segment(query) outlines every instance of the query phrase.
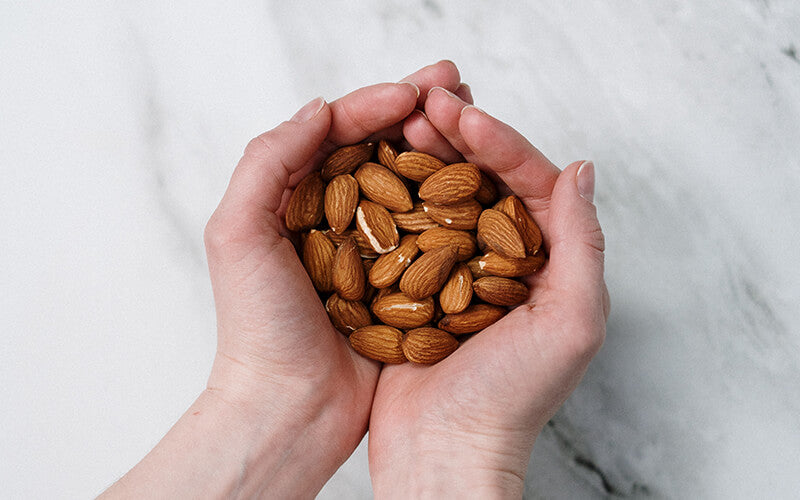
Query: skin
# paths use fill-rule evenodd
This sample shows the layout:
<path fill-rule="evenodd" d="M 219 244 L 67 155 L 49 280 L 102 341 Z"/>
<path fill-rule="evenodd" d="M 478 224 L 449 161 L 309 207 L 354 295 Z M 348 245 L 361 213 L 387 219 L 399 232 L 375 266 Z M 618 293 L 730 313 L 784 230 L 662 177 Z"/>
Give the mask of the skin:
<path fill-rule="evenodd" d="M 451 62 L 442 60 L 407 77 L 399 84 L 380 84 L 360 89 L 330 103 L 315 99 L 288 121 L 250 141 L 222 200 L 206 226 L 205 238 L 218 322 L 218 349 L 206 390 L 153 450 L 102 497 L 312 498 L 355 448 L 370 425 L 369 460 L 377 497 L 437 496 L 479 492 L 484 496 L 520 495 L 524 471 L 536 435 L 580 379 L 603 339 L 608 305 L 603 278 L 603 240 L 592 203 L 578 195 L 579 183 L 586 192 L 588 167 L 579 180 L 577 163 L 560 172 L 514 130 L 471 106 L 472 94 Z M 333 329 L 289 238 L 282 219 L 293 187 L 338 146 L 384 137 L 398 142 L 403 136 L 410 146 L 454 162 L 463 157 L 493 171 L 522 198 L 550 242 L 548 266 L 531 280 L 531 301 L 469 341 L 447 359 L 431 367 L 406 365 L 383 367 L 354 353 L 344 337 Z"/>

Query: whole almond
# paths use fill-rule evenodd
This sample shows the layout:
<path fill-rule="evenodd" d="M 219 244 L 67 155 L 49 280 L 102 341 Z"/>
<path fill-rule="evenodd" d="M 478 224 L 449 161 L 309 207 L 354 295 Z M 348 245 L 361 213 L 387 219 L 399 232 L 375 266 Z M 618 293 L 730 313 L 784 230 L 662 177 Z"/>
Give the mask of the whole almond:
<path fill-rule="evenodd" d="M 380 254 L 387 253 L 396 248 L 399 243 L 399 234 L 392 218 L 388 211 L 383 206 L 367 200 L 362 200 L 359 204 L 356 211 L 356 225 L 358 230 L 364 238 L 375 251 Z"/>
<path fill-rule="evenodd" d="M 404 329 L 418 327 L 430 322 L 433 317 L 435 308 L 433 298 L 429 297 L 421 300 L 414 299 L 402 292 L 386 294 L 375 301 L 372 310 L 376 317 L 385 324 Z"/>
<path fill-rule="evenodd" d="M 470 303 L 473 293 L 473 279 L 472 274 L 466 264 L 460 263 L 455 265 L 439 294 L 439 301 L 442 311 L 446 314 L 451 314 L 463 311 Z"/>
<path fill-rule="evenodd" d="M 324 200 L 325 186 L 318 172 L 313 172 L 300 181 L 293 192 L 288 203 L 285 216 L 286 227 L 291 231 L 303 231 L 313 228 L 321 222 L 324 210 L 323 206 Z"/>
<path fill-rule="evenodd" d="M 514 194 L 504 198 L 501 209 L 514 223 L 518 231 L 521 236 L 528 255 L 533 255 L 538 252 L 542 242 L 542 235 L 540 229 L 536 223 L 532 218 L 521 201 Z"/>
<path fill-rule="evenodd" d="M 484 206 L 490 205 L 496 201 L 498 194 L 496 185 L 488 175 L 482 171 L 480 171 L 481 181 L 479 188 L 475 195 L 475 199 Z"/>
<path fill-rule="evenodd" d="M 303 244 L 303 264 L 313 283 L 316 289 L 321 292 L 329 292 L 333 290 L 332 271 L 336 249 L 334 245 L 322 232 L 315 230 L 311 230 Z"/>
<path fill-rule="evenodd" d="M 362 164 L 370 160 L 374 149 L 374 143 L 361 143 L 342 147 L 334 151 L 325 161 L 322 167 L 321 174 L 323 180 L 328 181 L 338 175 L 345 174 L 349 174 Z"/>
<path fill-rule="evenodd" d="M 400 293 L 399 287 L 395 286 L 390 286 L 390 287 L 378 289 L 370 302 L 370 310 L 374 309 L 375 305 L 379 300 L 388 295 L 395 293 Z"/>
<path fill-rule="evenodd" d="M 402 238 L 398 247 L 394 250 L 388 253 L 382 255 L 376 260 L 369 273 L 369 281 L 375 288 L 384 288 L 390 286 L 396 282 L 410 264 L 419 251 L 417 244 L 418 235 L 407 235 Z"/>
<path fill-rule="evenodd" d="M 398 155 L 397 151 L 392 144 L 385 140 L 380 140 L 377 149 L 377 157 L 379 162 L 394 173 L 399 174 L 396 168 L 395 160 Z"/>
<path fill-rule="evenodd" d="M 470 163 L 459 163 L 446 166 L 429 176 L 421 185 L 419 189 L 419 197 L 423 200 L 441 205 L 451 205 L 474 197 L 480 187 L 481 181 L 480 173 L 476 166 Z"/>
<path fill-rule="evenodd" d="M 503 306 L 512 306 L 517 305 L 525 301 L 528 296 L 528 290 L 525 284 L 513 279 L 491 276 L 478 279 L 472 284 L 475 294 L 482 300 L 491 304 Z"/>
<path fill-rule="evenodd" d="M 448 314 L 438 322 L 439 328 L 455 335 L 458 335 L 477 332 L 491 325 L 504 316 L 508 311 L 504 308 L 499 306 L 487 304 L 477 304 L 470 306 L 460 313 Z"/>
<path fill-rule="evenodd" d="M 442 246 L 454 246 L 457 251 L 456 261 L 464 261 L 469 259 L 474 256 L 477 250 L 477 245 L 476 238 L 470 233 L 465 231 L 449 229 L 441 227 L 436 227 L 425 231 L 419 235 L 416 243 L 420 250 L 426 252 Z"/>
<path fill-rule="evenodd" d="M 429 327 L 423 327 L 410 330 L 403 337 L 401 345 L 405 357 L 411 362 L 423 364 L 432 364 L 440 361 L 455 351 L 459 347 L 459 342 L 450 334 L 440 329 Z"/>
<path fill-rule="evenodd" d="M 448 277 L 451 269 L 456 261 L 456 251 L 454 247 L 445 246 L 437 248 L 425 253 L 414 261 L 404 273 L 400 281 L 400 289 L 414 299 L 423 299 L 430 296 L 439 291 Z"/>
<path fill-rule="evenodd" d="M 358 183 L 354 177 L 348 174 L 343 174 L 335 177 L 329 182 L 325 192 L 325 196 L 324 205 L 326 218 L 333 232 L 341 235 L 347 228 L 351 222 L 358 204 L 359 198 L 359 187 Z"/>
<path fill-rule="evenodd" d="M 428 154 L 419 152 L 405 152 L 398 155 L 395 159 L 395 167 L 398 173 L 407 178 L 418 182 L 422 182 L 435 172 L 446 166 L 446 164 L 437 158 Z"/>
<path fill-rule="evenodd" d="M 395 213 L 391 214 L 396 226 L 404 231 L 411 233 L 421 233 L 427 230 L 435 227 L 439 227 L 439 224 L 429 217 L 425 211 L 421 202 L 416 202 L 412 210 L 404 213 Z"/>
<path fill-rule="evenodd" d="M 505 213 L 491 209 L 487 209 L 482 212 L 478 221 L 477 230 L 483 242 L 494 251 L 506 257 L 513 258 L 525 258 L 525 246 L 520 235 L 511 219 Z"/>
<path fill-rule="evenodd" d="M 332 273 L 332 282 L 336 293 L 344 299 L 354 301 L 362 299 L 365 291 L 365 274 L 358 248 L 353 238 L 348 238 L 343 244 L 338 247 L 335 255 Z"/>
<path fill-rule="evenodd" d="M 372 324 L 371 316 L 366 306 L 361 301 L 350 301 L 343 299 L 334 293 L 327 299 L 325 307 L 333 325 L 337 330 L 345 335 L 349 335 L 357 329 Z"/>
<path fill-rule="evenodd" d="M 349 229 L 342 232 L 342 234 L 337 234 L 330 230 L 321 231 L 338 247 L 342 244 L 349 238 L 353 238 L 355 240 L 362 258 L 373 259 L 380 255 L 374 250 L 364 236 L 356 229 Z"/>
<path fill-rule="evenodd" d="M 381 205 L 394 212 L 406 212 L 412 210 L 413 204 L 408 190 L 402 181 L 386 167 L 372 162 L 365 162 L 355 173 L 355 177 L 364 195 L 372 201 Z"/>
<path fill-rule="evenodd" d="M 544 263 L 546 258 L 543 252 L 539 252 L 535 255 L 526 257 L 522 259 L 507 258 L 495 252 L 489 252 L 482 256 L 471 259 L 468 263 L 468 265 L 476 278 L 487 276 L 514 277 L 519 277 L 531 274 L 541 268 Z"/>
<path fill-rule="evenodd" d="M 402 341 L 402 332 L 395 328 L 385 325 L 371 325 L 357 329 L 350 335 L 349 340 L 351 345 L 355 351 L 364 356 L 385 363 L 391 363 L 398 364 L 406 361 L 401 345 Z"/>
<path fill-rule="evenodd" d="M 469 199 L 452 205 L 440 205 L 429 202 L 423 202 L 423 209 L 430 218 L 444 227 L 452 229 L 465 230 L 471 230 L 477 228 L 477 223 L 482 211 L 481 205 L 473 199 Z"/>

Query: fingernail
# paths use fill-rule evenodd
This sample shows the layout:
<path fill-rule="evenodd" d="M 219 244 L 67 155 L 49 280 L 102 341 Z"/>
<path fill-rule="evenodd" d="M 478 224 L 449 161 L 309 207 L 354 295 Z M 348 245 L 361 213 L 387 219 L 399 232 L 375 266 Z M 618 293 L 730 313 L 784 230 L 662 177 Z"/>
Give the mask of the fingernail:
<path fill-rule="evenodd" d="M 436 86 L 431 88 L 428 93 L 428 97 L 434 90 L 440 90 L 444 92 L 449 96 L 453 98 L 459 99 L 458 96 L 446 89 L 445 88 Z"/>
<path fill-rule="evenodd" d="M 420 90 L 418 86 L 412 82 L 406 81 L 402 81 L 397 83 L 400 83 L 398 84 L 408 85 L 412 86 L 414 89 L 416 93 L 417 99 L 420 95 Z"/>
<path fill-rule="evenodd" d="M 460 83 L 458 87 L 456 89 L 456 93 L 460 92 L 471 100 L 472 96 L 471 88 L 468 84 L 464 83 Z"/>
<path fill-rule="evenodd" d="M 481 109 L 473 105 L 468 105 L 461 109 L 461 115 L 462 115 L 469 109 L 473 109 L 481 113 L 482 114 L 486 115 L 487 113 Z"/>
<path fill-rule="evenodd" d="M 290 120 L 290 121 L 298 123 L 303 123 L 308 121 L 317 115 L 324 105 L 325 101 L 322 97 L 318 97 L 305 105 L 299 110 L 295 114 Z"/>
<path fill-rule="evenodd" d="M 593 203 L 593 200 L 595 188 L 595 175 L 594 164 L 590 161 L 584 161 L 579 168 L 576 175 L 576 182 L 578 191 L 581 197 Z"/>

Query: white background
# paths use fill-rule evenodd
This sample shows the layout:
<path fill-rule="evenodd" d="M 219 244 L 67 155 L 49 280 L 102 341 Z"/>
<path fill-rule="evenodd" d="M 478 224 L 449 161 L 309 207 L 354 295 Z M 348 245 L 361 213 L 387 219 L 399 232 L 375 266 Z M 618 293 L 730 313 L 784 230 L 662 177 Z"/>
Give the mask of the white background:
<path fill-rule="evenodd" d="M 317 94 L 332 99 L 366 84 L 395 80 L 442 57 L 455 60 L 480 106 L 519 129 L 559 166 L 586 157 L 597 163 L 597 205 L 607 240 L 607 275 L 613 306 L 607 341 L 579 388 L 538 439 L 527 477 L 526 498 L 598 498 L 612 494 L 635 497 L 791 498 L 800 492 L 800 92 L 800 4 L 793 0 L 512 2 L 446 1 L 304 2 L 1 2 L 0 12 L 0 498 L 84 498 L 96 495 L 134 465 L 160 438 L 204 387 L 215 345 L 214 316 L 201 233 L 247 140 L 287 118 Z M 322 498 L 371 498 L 364 443 L 322 491 Z"/>

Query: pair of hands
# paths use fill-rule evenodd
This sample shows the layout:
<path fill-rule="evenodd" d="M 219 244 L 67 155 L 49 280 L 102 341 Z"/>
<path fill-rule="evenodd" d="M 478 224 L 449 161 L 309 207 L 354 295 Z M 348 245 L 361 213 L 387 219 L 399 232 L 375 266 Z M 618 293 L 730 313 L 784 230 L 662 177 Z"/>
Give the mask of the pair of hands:
<path fill-rule="evenodd" d="M 420 70 L 397 84 L 380 84 L 360 89 L 328 104 L 320 98 L 309 103 L 290 120 L 250 141 L 220 204 L 207 225 L 205 239 L 218 319 L 218 351 L 206 391 L 153 451 L 107 493 L 155 491 L 182 496 L 313 496 L 357 446 L 368 427 L 370 472 L 377 497 L 468 493 L 472 496 L 521 494 L 524 475 L 536 435 L 581 379 L 590 360 L 602 344 L 609 305 L 603 277 L 603 239 L 593 203 L 594 171 L 590 162 L 577 162 L 560 171 L 515 130 L 472 106 L 472 97 L 453 63 L 443 61 Z M 434 366 L 400 365 L 383 367 L 356 354 L 331 324 L 289 238 L 282 220 L 291 189 L 337 147 L 373 137 L 397 141 L 402 137 L 413 147 L 454 163 L 462 156 L 495 176 L 519 196 L 542 229 L 550 259 L 544 268 L 526 280 L 532 292 L 529 300 Z"/>

